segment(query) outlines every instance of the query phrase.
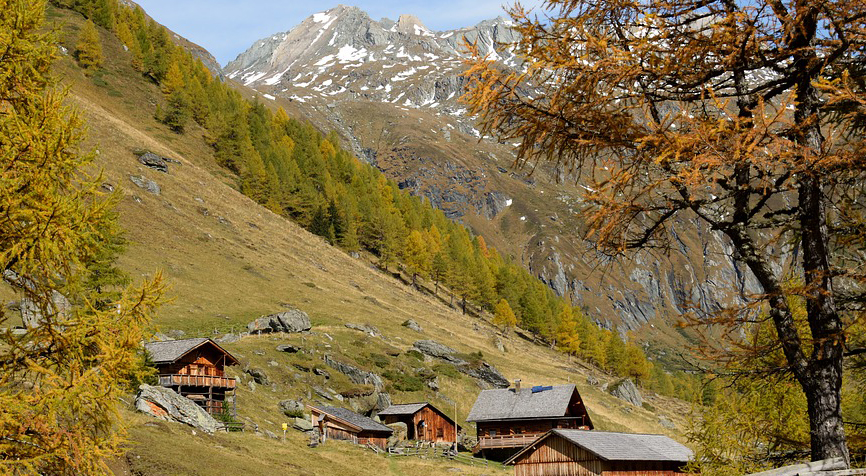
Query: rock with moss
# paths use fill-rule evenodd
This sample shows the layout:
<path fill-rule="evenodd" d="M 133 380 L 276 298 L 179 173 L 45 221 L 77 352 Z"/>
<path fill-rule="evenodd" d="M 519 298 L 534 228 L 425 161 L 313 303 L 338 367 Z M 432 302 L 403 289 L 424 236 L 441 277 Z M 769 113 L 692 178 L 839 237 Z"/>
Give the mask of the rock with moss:
<path fill-rule="evenodd" d="M 219 424 L 214 418 L 193 401 L 167 388 L 142 384 L 135 399 L 135 406 L 137 410 L 162 420 L 183 423 L 211 434 L 215 432 Z"/>
<path fill-rule="evenodd" d="M 288 333 L 295 333 L 309 331 L 311 327 L 309 316 L 304 312 L 297 309 L 291 310 L 261 317 L 249 323 L 247 327 L 250 334 L 260 334 L 281 332 Z"/>
<path fill-rule="evenodd" d="M 642 406 L 643 401 L 642 399 L 642 395 L 633 381 L 629 379 L 624 379 L 611 386 L 609 391 L 612 395 L 638 407 Z"/>

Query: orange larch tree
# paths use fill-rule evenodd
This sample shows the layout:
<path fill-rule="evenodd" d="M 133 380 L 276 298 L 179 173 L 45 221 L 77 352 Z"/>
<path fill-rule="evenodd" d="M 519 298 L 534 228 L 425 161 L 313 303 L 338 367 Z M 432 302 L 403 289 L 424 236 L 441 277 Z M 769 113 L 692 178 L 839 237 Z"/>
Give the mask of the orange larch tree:
<path fill-rule="evenodd" d="M 587 186 L 585 214 L 591 237 L 603 251 L 617 256 L 631 249 L 667 247 L 674 217 L 698 218 L 727 239 L 737 259 L 749 269 L 763 289 L 748 306 L 701 319 L 721 325 L 731 339 L 716 348 L 766 352 L 739 340 L 739 329 L 763 315 L 772 322 L 777 337 L 769 347 L 783 351 L 786 365 L 772 370 L 792 373 L 807 396 L 812 458 L 849 457 L 840 409 L 843 357 L 861 350 L 848 348 L 846 330 L 862 311 L 864 204 L 863 176 L 866 171 L 863 132 L 865 102 L 863 66 L 866 43 L 866 4 L 861 0 L 547 0 L 543 19 L 515 5 L 510 12 L 522 38 L 514 48 L 525 59 L 521 71 L 509 73 L 478 53 L 468 71 L 469 89 L 464 98 L 481 123 L 483 132 L 504 140 L 520 139 L 518 164 L 534 166 L 544 160 L 568 167 Z M 805 301 L 805 316 L 795 315 L 787 304 L 793 295 Z"/>

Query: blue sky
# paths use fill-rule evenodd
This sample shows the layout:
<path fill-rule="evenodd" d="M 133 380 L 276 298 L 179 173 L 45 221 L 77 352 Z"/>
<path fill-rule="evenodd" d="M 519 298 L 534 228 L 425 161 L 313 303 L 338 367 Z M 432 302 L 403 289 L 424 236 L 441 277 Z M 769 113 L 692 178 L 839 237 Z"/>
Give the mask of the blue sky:
<path fill-rule="evenodd" d="M 431 30 L 444 30 L 473 25 L 482 20 L 504 14 L 502 6 L 512 4 L 514 0 L 360 0 L 353 2 L 346 0 L 334 0 L 334 4 L 292 0 L 138 0 L 139 4 L 156 20 L 174 31 L 209 50 L 223 66 L 258 40 L 273 33 L 289 30 L 311 14 L 329 9 L 341 2 L 357 6 L 368 13 L 375 21 L 385 16 L 395 20 L 401 14 L 414 14 Z M 527 7 L 540 5 L 541 0 L 524 0 L 520 3 Z"/>

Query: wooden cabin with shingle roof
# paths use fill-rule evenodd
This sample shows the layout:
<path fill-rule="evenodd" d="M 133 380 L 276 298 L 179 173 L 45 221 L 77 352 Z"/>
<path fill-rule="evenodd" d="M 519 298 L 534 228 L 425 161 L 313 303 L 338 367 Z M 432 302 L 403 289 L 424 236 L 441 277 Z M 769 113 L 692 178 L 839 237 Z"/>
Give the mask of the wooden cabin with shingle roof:
<path fill-rule="evenodd" d="M 673 476 L 685 474 L 682 469 L 694 456 L 690 449 L 664 435 L 638 434 L 560 429 L 553 429 L 535 440 L 505 462 L 515 466 L 515 476 L 536 476 L 551 475 L 574 476 Z"/>
<path fill-rule="evenodd" d="M 428 402 L 400 404 L 392 405 L 377 414 L 385 424 L 390 424 L 403 421 L 407 426 L 407 439 L 412 440 L 434 442 L 446 442 L 451 443 L 456 441 L 457 435 L 461 428 L 451 418 Z"/>
<path fill-rule="evenodd" d="M 384 449 L 387 445 L 387 438 L 393 433 L 392 429 L 372 419 L 343 408 L 327 406 L 309 406 L 311 413 L 311 422 L 314 428 L 318 428 L 323 443 L 329 439 L 350 441 L 362 445 L 372 444 Z"/>
<path fill-rule="evenodd" d="M 593 425 L 579 392 L 574 384 L 554 386 L 539 386 L 528 388 L 521 388 L 518 381 L 513 388 L 483 390 L 479 395 L 469 414 L 467 422 L 476 422 L 478 443 L 473 450 L 487 458 L 502 461 L 550 430 L 559 428 L 566 429 L 589 430 L 593 429 Z"/>
<path fill-rule="evenodd" d="M 169 388 L 192 400 L 212 415 L 218 415 L 229 409 L 234 416 L 236 410 L 236 399 L 234 395 L 237 380 L 225 376 L 224 366 L 238 364 L 238 360 L 209 338 L 192 338 L 179 340 L 159 341 L 145 344 L 145 349 L 157 368 L 160 386 Z"/>

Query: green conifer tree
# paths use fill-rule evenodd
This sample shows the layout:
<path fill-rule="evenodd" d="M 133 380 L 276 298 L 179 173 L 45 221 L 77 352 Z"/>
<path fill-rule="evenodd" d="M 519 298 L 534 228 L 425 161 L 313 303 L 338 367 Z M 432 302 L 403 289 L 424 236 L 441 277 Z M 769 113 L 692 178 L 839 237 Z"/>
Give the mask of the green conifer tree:
<path fill-rule="evenodd" d="M 96 26 L 93 21 L 87 20 L 81 30 L 75 50 L 75 56 L 81 66 L 88 72 L 100 67 L 103 61 L 101 41 Z"/>

